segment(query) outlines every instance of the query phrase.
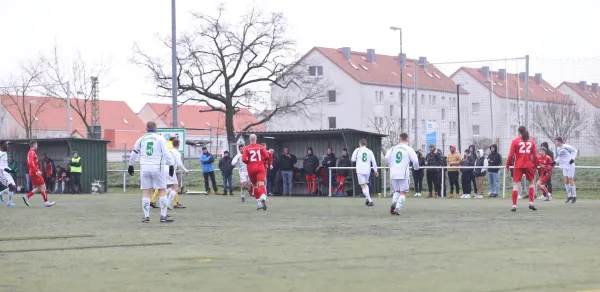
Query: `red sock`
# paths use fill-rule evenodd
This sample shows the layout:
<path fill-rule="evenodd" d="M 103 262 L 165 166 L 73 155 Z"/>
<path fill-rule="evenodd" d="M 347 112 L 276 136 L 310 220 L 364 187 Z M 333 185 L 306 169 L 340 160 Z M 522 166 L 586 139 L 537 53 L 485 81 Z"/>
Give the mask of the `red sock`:
<path fill-rule="evenodd" d="M 310 181 L 307 181 L 307 193 L 309 194 L 311 193 L 311 189 L 312 185 Z"/>
<path fill-rule="evenodd" d="M 48 196 L 46 191 L 42 191 L 42 194 L 41 192 L 44 202 L 48 202 Z"/>
<path fill-rule="evenodd" d="M 512 201 L 513 205 L 515 205 L 516 207 L 517 203 L 518 192 L 517 190 L 513 190 L 512 195 Z"/>
<path fill-rule="evenodd" d="M 264 185 L 260 185 L 262 186 L 259 186 L 258 190 L 260 195 L 258 196 L 265 194 L 266 196 L 267 191 L 266 193 L 266 189 Z"/>
<path fill-rule="evenodd" d="M 535 190 L 532 184 L 530 184 L 529 193 L 529 202 L 534 202 L 535 196 Z"/>
<path fill-rule="evenodd" d="M 259 188 L 255 188 L 254 187 L 253 192 L 255 199 L 259 200 L 261 196 L 261 192 L 260 194 Z"/>
<path fill-rule="evenodd" d="M 32 191 L 28 193 L 27 196 L 28 199 L 32 197 L 34 194 L 34 192 Z"/>
<path fill-rule="evenodd" d="M 548 193 L 549 193 L 547 188 L 543 185 L 542 184 L 541 188 L 543 192 L 543 193 L 546 197 Z"/>

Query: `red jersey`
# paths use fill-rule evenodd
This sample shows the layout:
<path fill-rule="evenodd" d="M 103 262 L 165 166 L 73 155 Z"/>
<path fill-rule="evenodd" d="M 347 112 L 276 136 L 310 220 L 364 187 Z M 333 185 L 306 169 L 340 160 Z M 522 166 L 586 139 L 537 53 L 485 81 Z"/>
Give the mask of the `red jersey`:
<path fill-rule="evenodd" d="M 37 154 L 35 150 L 31 149 L 30 149 L 28 153 L 27 164 L 29 169 L 29 173 L 31 174 L 35 174 L 36 172 L 40 171 L 39 167 L 39 163 Z"/>
<path fill-rule="evenodd" d="M 539 174 L 541 175 L 545 175 L 547 170 L 548 173 L 550 173 L 554 167 L 552 164 L 553 160 L 547 155 L 543 155 L 542 157 L 538 156 L 538 161 L 540 169 L 539 170 Z"/>
<path fill-rule="evenodd" d="M 270 160 L 272 164 L 272 159 L 273 161 L 271 153 L 267 151 L 268 155 L 269 155 L 269 159 L 264 161 L 264 165 L 266 170 L 268 171 L 269 170 L 270 162 L 269 162 Z"/>
<path fill-rule="evenodd" d="M 272 165 L 272 159 L 270 154 L 263 145 L 255 144 L 251 144 L 243 148 L 242 160 L 247 166 L 249 172 L 259 172 L 265 170 L 265 164 Z"/>
<path fill-rule="evenodd" d="M 510 149 L 507 162 L 510 162 L 514 160 L 514 167 L 523 169 L 526 168 L 536 168 L 538 164 L 537 161 L 537 152 L 535 143 L 532 139 L 524 140 L 520 137 L 513 140 Z"/>

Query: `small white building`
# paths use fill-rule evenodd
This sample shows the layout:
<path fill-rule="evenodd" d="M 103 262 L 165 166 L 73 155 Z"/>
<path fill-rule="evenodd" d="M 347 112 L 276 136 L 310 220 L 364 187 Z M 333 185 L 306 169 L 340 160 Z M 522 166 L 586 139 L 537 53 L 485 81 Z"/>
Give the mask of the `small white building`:
<path fill-rule="evenodd" d="M 267 125 L 269 131 L 296 130 L 312 130 L 346 128 L 379 133 L 395 136 L 401 131 L 400 124 L 404 125 L 404 131 L 408 131 L 411 141 L 416 148 L 425 149 L 427 143 L 427 128 L 429 123 L 436 134 L 433 140 L 437 147 L 447 149 L 450 144 L 454 144 L 458 142 L 456 115 L 457 101 L 456 96 L 457 88 L 454 82 L 434 66 L 428 63 L 424 56 L 416 60 L 376 54 L 372 48 L 364 52 L 355 52 L 347 47 L 339 49 L 315 47 L 302 57 L 302 64 L 311 64 L 304 68 L 295 68 L 295 70 L 306 70 L 311 77 L 320 79 L 330 88 L 326 97 L 310 110 L 310 119 L 303 116 L 289 116 L 273 118 Z M 272 85 L 271 94 L 274 100 L 299 98 L 297 92 Z M 404 59 L 404 66 L 401 73 L 400 59 Z M 405 100 L 401 108 L 401 96 Z M 402 96 L 400 83 L 402 77 Z"/>

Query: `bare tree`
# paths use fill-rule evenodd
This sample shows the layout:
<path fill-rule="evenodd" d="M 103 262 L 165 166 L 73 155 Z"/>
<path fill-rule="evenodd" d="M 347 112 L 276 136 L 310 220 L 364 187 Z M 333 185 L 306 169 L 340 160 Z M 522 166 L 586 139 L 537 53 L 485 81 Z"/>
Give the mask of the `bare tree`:
<path fill-rule="evenodd" d="M 108 72 L 109 66 L 101 61 L 99 64 L 88 65 L 83 59 L 79 52 L 75 53 L 72 60 L 65 59 L 60 56 L 58 46 L 55 45 L 50 58 L 46 59 L 46 66 L 48 69 L 43 76 L 44 80 L 44 86 L 47 95 L 59 98 L 66 102 L 69 92 L 73 98 L 70 99 L 70 106 L 83 122 L 87 130 L 90 129 L 92 112 L 92 77 L 100 78 Z"/>
<path fill-rule="evenodd" d="M 596 114 L 591 122 L 590 128 L 590 138 L 595 145 L 596 145 L 600 144 L 600 114 Z"/>
<path fill-rule="evenodd" d="M 481 137 L 477 138 L 474 138 L 472 142 L 473 147 L 474 146 L 476 152 L 479 149 L 485 150 L 484 151 L 485 154 L 486 152 L 493 143 L 492 139 L 485 137 Z"/>
<path fill-rule="evenodd" d="M 12 109 L 17 111 L 19 120 L 23 123 L 26 138 L 30 139 L 34 137 L 33 128 L 38 116 L 44 110 L 44 106 L 52 100 L 46 97 L 32 98 L 32 96 L 40 93 L 42 77 L 46 71 L 45 62 L 44 58 L 40 58 L 20 65 L 20 75 L 15 75 L 11 76 L 6 84 L 0 87 L 2 91 L 2 98 L 6 100 L 5 106 L 8 110 Z"/>
<path fill-rule="evenodd" d="M 374 129 L 378 134 L 388 135 L 382 139 L 382 148 L 381 146 L 382 155 L 385 155 L 388 149 L 389 149 L 398 143 L 398 135 L 402 132 L 400 120 L 396 118 L 388 116 L 389 117 L 378 117 L 370 118 L 367 123 L 367 127 Z"/>
<path fill-rule="evenodd" d="M 229 143 L 235 143 L 242 133 L 268 121 L 277 116 L 290 115 L 308 115 L 312 106 L 321 102 L 326 94 L 326 87 L 320 79 L 310 76 L 306 61 L 298 59 L 295 49 L 295 42 L 286 36 L 286 21 L 281 13 L 266 14 L 256 9 L 251 9 L 240 18 L 239 23 L 233 24 L 224 20 L 225 6 L 218 6 L 216 16 L 192 13 L 199 26 L 194 31 L 181 33 L 177 47 L 177 70 L 176 75 L 179 103 L 195 102 L 209 107 L 208 111 L 216 111 L 224 114 L 226 133 Z M 170 96 L 171 82 L 170 62 L 157 58 L 151 57 L 136 45 L 134 63 L 146 68 L 150 73 L 157 87 L 158 95 Z M 233 119 L 242 107 L 261 112 L 268 108 L 268 114 L 240 129 L 235 129 Z M 252 93 L 249 89 L 263 84 L 278 87 L 287 92 L 293 92 L 296 98 L 279 97 L 274 99 L 268 94 Z M 164 41 L 164 46 L 170 48 L 170 41 Z"/>
<path fill-rule="evenodd" d="M 541 132 L 548 139 L 553 140 L 557 137 L 561 137 L 567 141 L 576 132 L 586 130 L 587 124 L 588 116 L 584 114 L 581 105 L 575 102 L 570 101 L 568 102 L 548 102 L 536 109 L 533 121 L 534 129 Z"/>

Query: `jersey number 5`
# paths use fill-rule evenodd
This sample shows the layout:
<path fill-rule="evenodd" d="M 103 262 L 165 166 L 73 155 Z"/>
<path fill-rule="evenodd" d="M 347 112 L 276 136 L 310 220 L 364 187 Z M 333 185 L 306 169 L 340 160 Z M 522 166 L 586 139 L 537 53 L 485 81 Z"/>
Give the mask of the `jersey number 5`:
<path fill-rule="evenodd" d="M 531 153 L 532 142 L 519 142 L 519 153 Z"/>
<path fill-rule="evenodd" d="M 261 161 L 261 156 L 260 151 L 251 150 L 250 153 L 251 154 L 250 161 L 253 162 Z"/>
<path fill-rule="evenodd" d="M 400 163 L 402 160 L 402 152 L 397 152 L 396 157 L 396 163 L 399 164 L 400 164 Z"/>
<path fill-rule="evenodd" d="M 367 162 L 367 157 L 368 157 L 367 153 L 362 153 L 362 160 L 363 162 Z"/>
<path fill-rule="evenodd" d="M 146 155 L 148 156 L 152 156 L 153 154 L 154 149 L 153 145 L 154 147 L 154 142 L 147 142 L 146 147 Z"/>

